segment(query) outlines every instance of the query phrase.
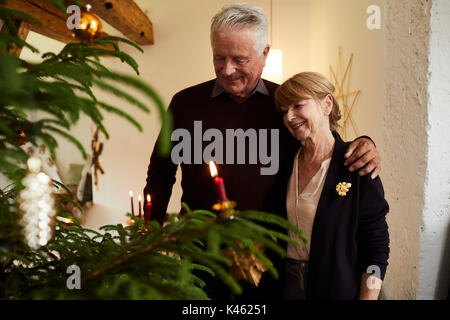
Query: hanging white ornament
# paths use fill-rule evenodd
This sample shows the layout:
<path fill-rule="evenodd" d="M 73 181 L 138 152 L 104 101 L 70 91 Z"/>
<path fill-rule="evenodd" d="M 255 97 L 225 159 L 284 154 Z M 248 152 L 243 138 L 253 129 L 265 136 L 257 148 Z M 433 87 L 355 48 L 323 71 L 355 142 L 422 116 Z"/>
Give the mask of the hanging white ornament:
<path fill-rule="evenodd" d="M 23 216 L 21 222 L 23 229 L 26 244 L 33 249 L 37 249 L 42 246 L 45 246 L 52 237 L 56 213 L 54 199 L 52 195 L 53 189 L 50 177 L 41 171 L 42 165 L 41 159 L 37 157 L 30 157 L 27 162 L 28 172 L 22 182 L 25 187 L 19 194 L 20 208 L 23 212 Z"/>

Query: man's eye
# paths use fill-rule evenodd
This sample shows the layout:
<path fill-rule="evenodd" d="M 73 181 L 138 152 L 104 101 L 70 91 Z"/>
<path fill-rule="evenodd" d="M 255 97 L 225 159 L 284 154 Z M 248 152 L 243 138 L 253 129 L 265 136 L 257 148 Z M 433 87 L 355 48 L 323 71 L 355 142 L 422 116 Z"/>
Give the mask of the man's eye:
<path fill-rule="evenodd" d="M 247 63 L 248 60 L 246 59 L 236 59 L 236 61 L 237 63 L 242 65 L 243 64 Z"/>

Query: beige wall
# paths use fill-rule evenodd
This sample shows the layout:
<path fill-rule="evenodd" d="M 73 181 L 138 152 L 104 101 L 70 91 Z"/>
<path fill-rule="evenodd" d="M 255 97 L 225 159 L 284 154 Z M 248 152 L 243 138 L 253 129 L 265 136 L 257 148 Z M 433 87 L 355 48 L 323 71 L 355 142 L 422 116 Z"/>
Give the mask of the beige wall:
<path fill-rule="evenodd" d="M 330 63 L 335 71 L 337 67 L 337 48 L 342 45 L 343 66 L 347 66 L 350 53 L 354 53 L 349 91 L 361 90 L 361 93 L 352 112 L 352 116 L 356 124 L 358 134 L 354 133 L 353 129 L 346 130 L 347 140 L 351 140 L 360 135 L 367 135 L 376 141 L 378 147 L 381 148 L 381 120 L 383 101 L 383 75 L 380 68 L 383 64 L 382 30 L 369 30 L 365 24 L 369 16 L 365 10 L 371 5 L 377 5 L 382 8 L 381 1 L 367 0 L 343 0 L 339 1 L 319 0 L 314 0 L 310 18 L 311 24 L 308 47 L 310 51 L 310 70 L 319 71 L 329 77 L 330 73 L 329 69 Z"/>

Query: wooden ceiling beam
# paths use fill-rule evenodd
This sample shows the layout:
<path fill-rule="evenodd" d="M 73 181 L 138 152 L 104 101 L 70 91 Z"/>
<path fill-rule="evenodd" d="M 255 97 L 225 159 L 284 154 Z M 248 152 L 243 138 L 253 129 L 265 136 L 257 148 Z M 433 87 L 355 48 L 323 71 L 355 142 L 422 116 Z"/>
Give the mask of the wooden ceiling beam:
<path fill-rule="evenodd" d="M 91 8 L 90 12 L 97 15 L 122 33 L 127 38 L 135 42 L 140 45 L 147 45 L 154 44 L 153 28 L 152 23 L 147 16 L 133 0 L 82 0 L 80 1 L 83 5 L 90 4 Z"/>
<path fill-rule="evenodd" d="M 41 21 L 41 25 L 29 20 L 31 30 L 46 36 L 65 43 L 72 42 L 76 40 L 72 35 L 72 31 L 67 28 L 66 20 L 60 15 L 64 13 L 58 8 L 50 3 L 44 2 L 39 3 L 39 5 L 30 0 L 8 0 L 4 6 L 10 9 L 26 13 Z"/>
<path fill-rule="evenodd" d="M 16 20 L 15 23 L 16 28 L 18 37 L 22 40 L 26 39 L 30 30 L 30 24 L 27 22 L 23 20 Z M 9 53 L 17 57 L 19 57 L 23 47 L 19 47 L 15 45 L 14 44 L 14 48 L 10 49 Z M 7 26 L 2 24 L 0 27 L 0 31 L 3 32 L 8 32 L 10 31 Z"/>
<path fill-rule="evenodd" d="M 140 45 L 148 45 L 154 43 L 152 23 L 146 15 L 137 5 L 133 0 L 81 0 L 81 4 L 90 4 L 91 8 L 90 12 L 97 15 L 112 26 L 121 32 L 124 36 Z M 66 21 L 69 15 L 56 6 L 46 1 L 30 0 L 8 0 L 5 5 L 0 5 L 14 10 L 26 13 L 40 20 L 42 24 L 38 24 L 32 21 L 28 21 L 30 30 L 62 42 L 66 43 L 78 41 L 74 36 L 73 31 L 67 28 Z M 107 49 L 113 49 L 112 46 Z"/>
<path fill-rule="evenodd" d="M 64 43 L 77 42 L 79 41 L 74 35 L 72 30 L 68 29 L 67 26 L 66 21 L 69 16 L 56 6 L 46 1 L 30 0 L 9 0 L 3 6 L 10 9 L 26 13 L 41 21 L 41 25 L 32 21 L 24 19 L 29 23 L 30 30 L 43 35 L 62 42 Z M 109 45 L 104 49 L 114 50 L 113 46 Z"/>

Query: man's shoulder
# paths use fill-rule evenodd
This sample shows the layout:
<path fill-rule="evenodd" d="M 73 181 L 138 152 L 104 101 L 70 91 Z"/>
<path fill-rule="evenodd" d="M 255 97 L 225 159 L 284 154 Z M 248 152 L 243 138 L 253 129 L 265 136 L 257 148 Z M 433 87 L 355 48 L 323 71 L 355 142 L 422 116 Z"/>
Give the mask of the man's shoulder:
<path fill-rule="evenodd" d="M 262 79 L 266 87 L 271 95 L 273 95 L 275 91 L 279 86 L 279 84 L 275 83 L 265 79 Z"/>
<path fill-rule="evenodd" d="M 213 80 L 206 81 L 186 88 L 178 92 L 173 96 L 179 98 L 196 97 L 200 97 L 203 95 L 207 95 L 205 96 L 209 97 L 212 91 L 214 85 L 215 79 L 211 79 Z"/>

